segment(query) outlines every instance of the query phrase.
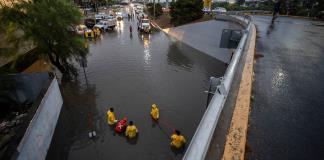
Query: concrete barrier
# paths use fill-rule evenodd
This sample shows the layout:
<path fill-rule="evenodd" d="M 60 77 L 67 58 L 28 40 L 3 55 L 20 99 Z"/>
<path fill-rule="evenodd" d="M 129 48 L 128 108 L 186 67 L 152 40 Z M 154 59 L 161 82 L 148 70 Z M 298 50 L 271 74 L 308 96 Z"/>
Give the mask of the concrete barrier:
<path fill-rule="evenodd" d="M 51 83 L 42 99 L 40 104 L 36 111 L 36 112 L 31 121 L 17 149 L 16 159 L 21 160 L 41 160 L 46 158 L 47 151 L 50 145 L 51 141 L 56 125 L 60 112 L 62 107 L 63 101 L 58 84 L 58 83 L 55 77 Z"/>
<path fill-rule="evenodd" d="M 234 54 L 231 62 L 227 69 L 223 78 L 222 77 L 221 85 L 217 86 L 217 90 L 209 104 L 207 109 L 204 114 L 195 133 L 183 158 L 185 160 L 200 160 L 205 159 L 205 157 L 209 147 L 214 131 L 218 122 L 219 117 L 221 113 L 230 89 L 233 79 L 236 70 L 240 59 L 246 44 L 247 37 L 251 34 L 250 30 L 254 25 L 250 23 L 249 19 L 245 17 L 233 16 L 222 15 L 215 18 L 217 19 L 226 20 L 235 22 L 245 27 L 246 29 Z"/>
<path fill-rule="evenodd" d="M 247 28 L 249 24 L 250 20 L 250 16 L 244 15 L 240 16 L 234 15 L 230 16 L 226 15 L 216 15 L 215 18 L 217 20 L 231 21 L 236 23 L 244 27 L 245 28 Z"/>
<path fill-rule="evenodd" d="M 246 14 L 270 14 L 274 13 L 272 11 L 260 10 L 244 10 L 242 11 L 229 11 L 225 14 L 235 15 Z"/>
<path fill-rule="evenodd" d="M 254 25 L 251 25 L 250 31 L 249 44 L 246 53 L 246 57 L 242 73 L 242 77 L 241 79 L 237 97 L 230 126 L 226 139 L 226 143 L 224 149 L 224 153 L 222 159 L 225 160 L 244 160 L 245 149 L 249 115 L 251 98 L 251 94 L 253 78 L 253 71 L 254 57 L 255 49 L 256 33 L 256 29 Z"/>

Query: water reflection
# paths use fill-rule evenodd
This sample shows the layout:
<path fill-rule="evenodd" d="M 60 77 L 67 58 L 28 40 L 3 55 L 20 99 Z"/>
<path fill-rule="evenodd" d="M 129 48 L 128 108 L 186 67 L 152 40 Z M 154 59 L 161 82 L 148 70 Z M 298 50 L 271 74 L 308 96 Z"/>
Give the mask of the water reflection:
<path fill-rule="evenodd" d="M 140 135 L 138 133 L 137 136 L 135 138 L 131 138 L 130 140 L 130 138 L 126 138 L 127 143 L 131 145 L 136 145 L 138 141 Z"/>
<path fill-rule="evenodd" d="M 181 50 L 177 47 L 177 43 L 172 43 L 174 44 L 170 45 L 169 50 L 168 48 L 167 60 L 169 64 L 178 66 L 182 68 L 183 69 L 187 70 L 191 70 L 194 64 L 194 62 L 189 58 L 183 54 Z"/>
<path fill-rule="evenodd" d="M 78 81 L 75 82 L 65 82 L 61 84 L 61 90 L 64 102 L 58 123 L 53 137 L 51 147 L 60 144 L 61 148 L 56 148 L 55 152 L 62 153 L 60 154 L 51 154 L 51 159 L 67 159 L 67 154 L 61 154 L 63 153 L 67 153 L 71 150 L 77 150 L 83 148 L 90 145 L 95 139 L 90 139 L 87 134 L 91 131 L 95 131 L 98 138 L 103 130 L 103 126 L 98 123 L 101 116 L 99 114 L 96 108 L 96 94 L 95 96 L 96 89 L 94 85 L 86 85 L 82 84 Z M 49 155 L 51 151 L 49 148 Z"/>
<path fill-rule="evenodd" d="M 141 39 L 142 37 L 144 48 L 144 60 L 146 64 L 149 64 L 151 59 L 150 50 L 150 35 L 148 34 L 142 34 Z"/>
<path fill-rule="evenodd" d="M 287 82 L 288 75 L 282 68 L 278 67 L 275 70 L 275 72 L 273 74 L 271 82 L 272 82 L 272 89 L 276 90 L 277 93 L 281 91 L 282 91 L 286 90 L 288 82 L 287 84 L 286 80 Z"/>
<path fill-rule="evenodd" d="M 267 35 L 271 34 L 273 31 L 275 27 L 274 21 L 272 21 L 268 27 L 267 30 Z"/>
<path fill-rule="evenodd" d="M 116 29 L 117 29 L 119 33 L 123 33 L 124 31 L 124 21 L 117 21 L 117 25 Z"/>

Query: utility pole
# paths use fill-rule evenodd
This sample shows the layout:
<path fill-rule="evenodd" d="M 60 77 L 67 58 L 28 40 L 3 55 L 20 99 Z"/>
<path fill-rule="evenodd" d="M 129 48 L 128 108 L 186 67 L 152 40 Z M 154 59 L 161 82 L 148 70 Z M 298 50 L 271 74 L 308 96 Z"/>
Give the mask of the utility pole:
<path fill-rule="evenodd" d="M 153 8 L 154 20 L 156 19 L 155 14 L 155 0 L 153 0 Z"/>

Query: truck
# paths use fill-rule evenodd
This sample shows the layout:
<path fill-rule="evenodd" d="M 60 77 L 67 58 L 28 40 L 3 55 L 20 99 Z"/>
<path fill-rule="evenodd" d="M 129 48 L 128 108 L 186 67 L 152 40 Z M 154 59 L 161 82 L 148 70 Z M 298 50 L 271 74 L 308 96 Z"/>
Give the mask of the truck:
<path fill-rule="evenodd" d="M 98 22 L 94 27 L 98 28 L 102 30 L 114 29 L 117 24 L 115 15 L 111 13 L 110 14 L 104 15 L 103 14 L 103 19 Z"/>
<path fill-rule="evenodd" d="M 139 30 L 146 33 L 150 33 L 151 31 L 151 27 L 150 20 L 148 18 L 144 17 L 145 18 L 140 18 L 138 22 L 138 30 Z"/>
<path fill-rule="evenodd" d="M 113 29 L 116 27 L 117 23 L 116 16 L 114 14 L 110 13 L 106 18 L 108 24 L 108 28 Z"/>

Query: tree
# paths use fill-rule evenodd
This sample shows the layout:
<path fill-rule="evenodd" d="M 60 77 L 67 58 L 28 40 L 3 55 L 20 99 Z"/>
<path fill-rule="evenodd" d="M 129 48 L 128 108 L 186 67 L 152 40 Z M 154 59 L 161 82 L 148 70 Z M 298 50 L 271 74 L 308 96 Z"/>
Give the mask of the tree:
<path fill-rule="evenodd" d="M 236 3 L 239 3 L 237 4 L 241 5 L 245 3 L 245 0 L 237 0 Z"/>
<path fill-rule="evenodd" d="M 155 3 L 155 16 L 156 16 L 155 18 L 160 16 L 160 14 L 161 16 L 163 12 L 162 8 L 162 5 L 159 3 Z M 148 13 L 152 16 L 154 16 L 154 3 L 148 3 L 147 5 L 146 3 Z"/>
<path fill-rule="evenodd" d="M 0 15 L 0 20 L 3 26 L 11 26 L 9 27 L 4 27 L 7 33 L 9 28 L 13 28 L 17 31 L 22 31 L 22 34 L 18 36 L 14 34 L 9 39 L 13 40 L 14 38 L 21 39 L 32 42 L 38 57 L 47 59 L 63 73 L 63 75 L 77 75 L 77 70 L 72 64 L 73 59 L 87 56 L 88 51 L 85 47 L 83 38 L 73 33 L 73 29 L 81 20 L 81 14 L 76 7 L 71 4 L 69 0 L 17 0 L 9 6 L 1 2 Z"/>
<path fill-rule="evenodd" d="M 171 23 L 175 24 L 176 25 L 180 25 L 193 21 L 202 17 L 203 17 L 203 10 L 202 12 L 203 6 L 203 1 L 199 0 L 178 0 L 174 2 L 171 2 L 170 13 L 171 19 Z"/>

